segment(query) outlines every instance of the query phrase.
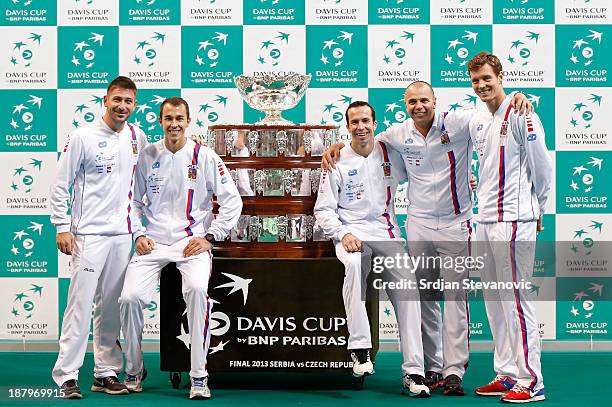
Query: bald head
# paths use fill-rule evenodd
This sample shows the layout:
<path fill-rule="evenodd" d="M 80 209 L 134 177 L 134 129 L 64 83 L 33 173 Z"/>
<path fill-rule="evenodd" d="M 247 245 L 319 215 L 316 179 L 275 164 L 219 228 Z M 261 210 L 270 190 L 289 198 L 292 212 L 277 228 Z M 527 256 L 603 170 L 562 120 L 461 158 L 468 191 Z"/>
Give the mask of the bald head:
<path fill-rule="evenodd" d="M 435 98 L 433 89 L 429 83 L 422 81 L 415 81 L 409 85 L 406 89 L 404 100 L 405 100 L 406 110 L 415 124 L 417 128 L 425 134 L 428 132 L 432 125 L 435 113 Z"/>
<path fill-rule="evenodd" d="M 431 94 L 432 99 L 435 98 L 433 87 L 428 82 L 422 81 L 415 81 L 410 84 L 407 87 L 405 91 L 405 97 L 410 92 L 414 90 L 415 91 L 419 90 L 418 91 L 428 90 L 432 93 Z"/>

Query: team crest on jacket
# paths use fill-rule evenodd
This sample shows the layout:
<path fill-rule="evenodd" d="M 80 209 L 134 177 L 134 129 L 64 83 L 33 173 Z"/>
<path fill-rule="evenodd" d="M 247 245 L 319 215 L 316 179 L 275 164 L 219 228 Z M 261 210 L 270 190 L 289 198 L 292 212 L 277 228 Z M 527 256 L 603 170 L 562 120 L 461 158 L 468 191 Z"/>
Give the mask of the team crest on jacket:
<path fill-rule="evenodd" d="M 445 131 L 441 134 L 440 141 L 442 145 L 450 144 L 450 138 L 447 131 Z"/>
<path fill-rule="evenodd" d="M 505 119 L 502 123 L 501 129 L 500 131 L 500 135 L 505 136 L 507 135 L 509 122 L 506 120 Z"/>
<path fill-rule="evenodd" d="M 391 177 L 391 163 L 389 162 L 384 162 L 382 165 L 384 177 L 386 178 Z"/>
<path fill-rule="evenodd" d="M 191 164 L 187 166 L 188 170 L 187 173 L 187 177 L 189 181 L 196 181 L 197 177 L 197 165 L 193 165 Z"/>

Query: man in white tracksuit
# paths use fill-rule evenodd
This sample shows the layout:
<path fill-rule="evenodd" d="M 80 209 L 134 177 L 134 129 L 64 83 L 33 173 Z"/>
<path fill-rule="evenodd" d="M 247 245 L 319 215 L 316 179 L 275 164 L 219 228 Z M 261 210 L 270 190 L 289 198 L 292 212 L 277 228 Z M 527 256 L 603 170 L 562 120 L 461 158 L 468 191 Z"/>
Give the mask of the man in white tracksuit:
<path fill-rule="evenodd" d="M 395 217 L 392 193 L 403 179 L 404 170 L 400 158 L 383 143 L 374 141 L 375 117 L 373 108 L 365 102 L 353 102 L 346 111 L 347 126 L 352 139 L 345 156 L 335 169 L 323 171 L 314 212 L 317 222 L 325 234 L 334 240 L 337 258 L 345 265 L 343 292 L 349 335 L 348 347 L 354 363 L 353 374 L 358 377 L 370 374 L 374 371 L 369 352 L 371 346 L 370 326 L 365 307 L 366 280 L 373 256 L 393 257 L 397 254 L 405 253 L 400 231 Z M 386 290 L 397 314 L 403 360 L 403 387 L 413 397 L 429 397 L 429 389 L 423 383 L 423 361 L 420 329 L 415 329 L 414 321 L 420 321 L 420 307 L 417 290 L 413 290 L 412 300 L 399 290 Z M 411 270 L 401 270 L 396 266 L 385 271 L 391 281 L 416 280 Z"/>
<path fill-rule="evenodd" d="M 95 306 L 93 317 L 94 379 L 92 390 L 115 394 L 128 394 L 128 389 L 116 379 L 123 366 L 123 356 L 118 342 L 120 323 L 118 299 L 122 288 L 125 271 L 131 254 L 133 226 L 133 215 L 131 211 L 132 179 L 139 153 L 146 144 L 146 137 L 139 128 L 126 123 L 136 104 L 136 86 L 129 78 L 119 77 L 111 82 L 104 97 L 106 111 L 101 119 L 79 128 L 72 133 L 60 159 L 54 184 L 51 189 L 51 221 L 57 228 L 57 246 L 60 251 L 72 256 L 70 272 L 71 278 L 59 345 L 59 354 L 52 373 L 53 379 L 62 388 L 66 398 L 82 398 L 77 380 L 87 347 L 93 302 Z M 69 205 L 70 201 L 71 215 L 67 215 Z"/>
<path fill-rule="evenodd" d="M 480 278 L 485 282 L 510 282 L 531 281 L 534 263 L 536 232 L 540 230 L 551 182 L 552 164 L 546 147 L 544 131 L 538 115 L 517 116 L 512 110 L 502 85 L 502 65 L 496 56 L 484 52 L 478 54 L 467 64 L 474 90 L 487 107 L 471 120 L 470 130 L 480 163 L 477 195 L 479 203 L 478 224 L 476 239 L 488 255 Z M 543 400 L 545 396 L 540 359 L 540 339 L 534 304 L 529 300 L 527 290 L 519 286 L 512 290 L 484 290 L 487 314 L 495 345 L 494 366 L 497 376 L 488 384 L 476 389 L 476 393 L 482 395 L 501 395 L 501 401 L 520 403 Z"/>
<path fill-rule="evenodd" d="M 242 207 L 242 200 L 225 164 L 212 150 L 186 138 L 185 131 L 190 121 L 188 104 L 181 98 L 172 97 L 161 104 L 159 120 L 164 130 L 164 139 L 148 146 L 141 152 L 136 171 L 134 201 L 137 214 L 143 214 L 147 221 L 146 229 L 137 219 L 135 234 L 136 252 L 130 261 L 120 299 L 122 323 L 126 350 L 126 384 L 130 391 L 142 391 L 141 381 L 144 366 L 141 345 L 144 322 L 143 310 L 151 300 L 159 280 L 159 273 L 168 263 L 175 262 L 182 275 L 182 292 L 186 303 L 191 347 L 191 399 L 210 398 L 206 360 L 210 337 L 210 316 L 212 304 L 207 295 L 209 281 L 212 270 L 212 243 L 223 240 L 237 223 Z M 217 216 L 213 217 L 213 193 L 217 198 L 220 208 Z"/>
<path fill-rule="evenodd" d="M 406 169 L 408 181 L 406 196 L 408 201 L 406 231 L 410 256 L 430 256 L 442 258 L 468 257 L 471 234 L 472 194 L 470 186 L 472 147 L 469 131 L 469 122 L 476 112 L 474 109 L 440 113 L 435 112 L 435 96 L 432 88 L 427 82 L 417 81 L 406 87 L 405 102 L 410 118 L 403 123 L 394 125 L 376 136 L 376 141 L 382 141 L 402 157 Z M 461 383 L 469 359 L 469 315 L 465 290 L 444 290 L 444 319 L 434 291 L 422 290 L 421 310 L 424 360 L 426 369 L 424 382 L 432 391 L 444 382 L 444 395 L 463 395 L 464 391 Z M 444 266 L 440 269 L 419 267 L 416 272 L 418 281 L 436 281 L 440 277 L 446 282 L 462 283 L 468 276 L 467 268 L 460 266 L 453 268 Z M 524 109 L 525 95 L 517 94 L 514 101 L 518 109 Z"/>

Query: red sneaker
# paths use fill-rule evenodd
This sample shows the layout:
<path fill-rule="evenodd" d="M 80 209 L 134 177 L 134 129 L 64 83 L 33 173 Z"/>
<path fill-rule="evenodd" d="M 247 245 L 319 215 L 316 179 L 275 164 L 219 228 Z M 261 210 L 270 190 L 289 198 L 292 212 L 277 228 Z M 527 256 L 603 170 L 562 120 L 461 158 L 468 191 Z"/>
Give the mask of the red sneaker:
<path fill-rule="evenodd" d="M 507 376 L 498 376 L 486 385 L 479 387 L 475 388 L 475 393 L 482 396 L 499 396 L 504 394 L 512 388 L 515 384 L 514 380 Z"/>
<path fill-rule="evenodd" d="M 505 402 L 516 403 L 525 403 L 535 401 L 540 401 L 545 399 L 545 393 L 544 388 L 534 392 L 527 388 L 520 385 L 516 384 L 513 388 L 501 396 L 501 401 Z"/>

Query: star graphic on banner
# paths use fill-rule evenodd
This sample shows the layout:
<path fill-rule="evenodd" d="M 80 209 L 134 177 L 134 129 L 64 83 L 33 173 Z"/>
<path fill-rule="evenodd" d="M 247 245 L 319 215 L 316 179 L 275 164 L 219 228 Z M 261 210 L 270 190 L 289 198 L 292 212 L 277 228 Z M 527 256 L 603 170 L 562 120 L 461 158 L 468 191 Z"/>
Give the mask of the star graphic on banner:
<path fill-rule="evenodd" d="M 155 32 L 154 33 L 154 39 L 160 41 L 163 45 L 166 35 L 166 34 Z"/>
<path fill-rule="evenodd" d="M 588 288 L 588 290 L 598 294 L 600 295 L 598 296 L 602 296 L 602 291 L 604 287 L 603 284 L 591 283 L 591 287 Z"/>
<path fill-rule="evenodd" d="M 386 49 L 387 48 L 393 48 L 397 45 L 400 45 L 398 44 L 400 43 L 395 40 L 389 40 L 391 41 L 387 41 Z"/>
<path fill-rule="evenodd" d="M 215 287 L 216 289 L 221 288 L 231 288 L 230 293 L 229 291 L 228 296 L 236 292 L 241 291 L 243 296 L 243 302 L 245 306 L 248 296 L 248 287 L 250 283 L 254 279 L 245 279 L 241 277 L 232 274 L 226 273 L 220 273 L 232 280 L 233 281 Z"/>
<path fill-rule="evenodd" d="M 23 236 L 27 236 L 30 235 L 24 230 L 20 230 L 22 231 L 14 232 L 14 236 L 13 240 L 19 239 L 20 240 L 21 240 Z"/>
<path fill-rule="evenodd" d="M 385 307 L 384 313 L 386 314 L 384 315 L 390 316 L 391 314 L 391 310 L 387 307 Z"/>
<path fill-rule="evenodd" d="M 14 301 L 20 300 L 18 301 L 20 301 L 24 298 L 29 297 L 24 293 L 23 292 L 21 293 L 16 294 L 15 300 Z"/>
<path fill-rule="evenodd" d="M 575 64 L 577 64 L 579 62 L 577 57 L 573 54 L 572 55 L 570 58 L 570 61 L 574 63 Z"/>
<path fill-rule="evenodd" d="M 151 45 L 145 40 L 138 42 L 137 50 L 138 49 L 144 49 L 144 47 L 149 46 L 147 45 Z"/>
<path fill-rule="evenodd" d="M 573 171 L 573 175 L 577 175 L 576 174 L 580 175 L 583 171 L 587 171 L 587 168 L 581 165 L 577 167 L 573 167 L 574 173 Z"/>
<path fill-rule="evenodd" d="M 587 233 L 587 232 L 582 229 L 575 231 L 575 233 L 574 238 L 578 237 L 579 238 L 583 237 L 581 236 L 583 235 Z"/>
<path fill-rule="evenodd" d="M 207 104 L 200 105 L 199 112 L 206 112 L 207 109 L 212 107 L 210 105 L 206 103 Z"/>
<path fill-rule="evenodd" d="M 38 168 L 40 170 L 42 166 L 42 160 L 39 160 L 32 158 L 30 164 L 31 165 L 35 168 Z"/>
<path fill-rule="evenodd" d="M 43 288 L 44 287 L 33 284 L 32 283 L 32 288 L 30 288 L 30 291 L 34 291 L 32 292 L 39 294 L 39 296 L 43 294 L 42 293 Z"/>
<path fill-rule="evenodd" d="M 324 112 L 331 112 L 332 110 L 333 109 L 338 107 L 336 106 L 332 103 L 333 104 L 330 104 L 324 105 Z"/>
<path fill-rule="evenodd" d="M 18 248 L 13 245 L 12 246 L 11 251 L 14 255 L 18 255 L 20 253 Z"/>
<path fill-rule="evenodd" d="M 601 159 L 594 157 L 589 157 L 592 159 L 586 164 L 591 164 L 592 166 L 593 167 L 597 167 L 600 171 L 603 161 L 603 159 Z"/>
<path fill-rule="evenodd" d="M 454 62 L 453 58 L 449 55 L 447 54 L 445 58 L 445 61 L 449 63 L 449 64 L 453 64 Z"/>
<path fill-rule="evenodd" d="M 452 104 L 451 104 L 449 109 L 450 111 L 454 111 L 462 107 L 459 103 L 454 103 Z"/>
<path fill-rule="evenodd" d="M 210 347 L 209 352 L 209 354 L 213 354 L 220 351 L 223 351 L 225 346 L 230 343 L 227 341 L 225 342 L 221 341 L 216 346 L 212 347 Z"/>
<path fill-rule="evenodd" d="M 393 112 L 400 107 L 396 102 L 392 102 L 392 103 L 386 105 L 386 109 L 385 112 Z"/>
<path fill-rule="evenodd" d="M 282 42 L 284 40 L 287 44 L 289 39 L 290 34 L 281 32 L 279 32 L 279 35 L 275 38 L 279 38 Z"/>
<path fill-rule="evenodd" d="M 21 167 L 17 168 L 15 170 L 14 176 L 17 175 L 21 175 L 22 173 L 28 171 L 25 168 Z"/>
<path fill-rule="evenodd" d="M 575 316 L 578 316 L 579 314 L 578 310 L 573 306 L 572 307 L 572 308 L 570 312 Z"/>
<path fill-rule="evenodd" d="M 571 185 L 570 183 L 570 187 L 574 190 L 578 190 L 578 186 L 576 182 L 572 180 Z"/>
<path fill-rule="evenodd" d="M 11 120 L 10 125 L 15 129 L 19 127 L 17 122 L 16 122 L 14 118 L 12 119 Z"/>
<path fill-rule="evenodd" d="M 601 222 L 592 221 L 592 225 L 590 225 L 591 228 L 599 231 L 600 233 L 602 230 L 603 223 Z"/>

